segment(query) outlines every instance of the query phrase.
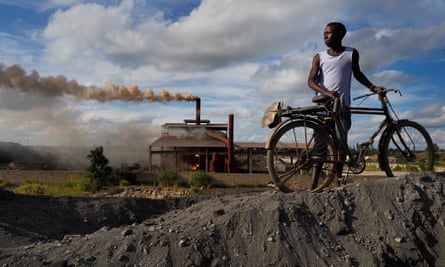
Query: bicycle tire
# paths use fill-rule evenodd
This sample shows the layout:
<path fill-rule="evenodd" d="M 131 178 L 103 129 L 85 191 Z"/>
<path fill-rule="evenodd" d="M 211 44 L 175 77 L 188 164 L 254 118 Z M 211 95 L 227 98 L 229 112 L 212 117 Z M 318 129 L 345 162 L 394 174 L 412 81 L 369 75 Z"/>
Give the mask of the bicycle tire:
<path fill-rule="evenodd" d="M 267 165 L 269 173 L 274 183 L 279 190 L 283 192 L 305 191 L 318 192 L 330 184 L 333 178 L 338 158 L 337 150 L 335 144 L 325 128 L 315 122 L 304 120 L 297 120 L 284 125 L 273 133 L 269 140 L 267 154 Z M 314 144 L 315 138 L 314 132 L 318 134 L 320 140 L 326 144 L 326 155 L 323 155 L 323 159 L 318 158 L 314 158 L 313 152 L 316 145 Z M 321 172 L 317 183 L 312 181 L 312 166 L 317 163 L 321 165 Z"/>
<path fill-rule="evenodd" d="M 409 173 L 434 170 L 434 161 L 435 153 L 432 139 L 424 127 L 414 121 L 406 120 L 401 120 L 396 123 L 395 127 L 390 128 L 387 133 L 383 135 L 384 137 L 380 152 L 382 157 L 381 163 L 383 169 L 388 177 L 393 177 Z"/>

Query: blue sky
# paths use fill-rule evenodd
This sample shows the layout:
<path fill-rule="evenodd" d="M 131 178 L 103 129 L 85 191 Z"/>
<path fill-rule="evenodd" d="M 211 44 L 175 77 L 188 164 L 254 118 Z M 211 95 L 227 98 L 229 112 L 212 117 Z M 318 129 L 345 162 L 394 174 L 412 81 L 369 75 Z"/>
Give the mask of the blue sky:
<path fill-rule="evenodd" d="M 415 120 L 425 125 L 438 145 L 445 149 L 445 99 L 443 93 L 445 58 L 445 3 L 440 0 L 407 1 L 391 0 L 362 1 L 282 0 L 273 1 L 265 0 L 169 0 L 78 1 L 72 0 L 0 0 L 0 61 L 4 69 L 17 64 L 29 74 L 36 70 L 41 77 L 62 75 L 83 85 L 94 85 L 105 89 L 105 83 L 136 85 L 143 91 L 149 86 L 156 94 L 160 89 L 199 96 L 202 101 L 202 118 L 215 123 L 226 123 L 229 112 L 235 115 L 235 141 L 265 142 L 270 130 L 260 126 L 263 111 L 272 101 L 283 100 L 287 106 L 309 105 L 313 92 L 305 85 L 313 54 L 325 49 L 322 39 L 323 27 L 329 21 L 341 21 L 349 28 L 343 44 L 359 49 L 361 69 L 375 84 L 402 90 L 403 96 L 392 96 L 393 105 L 403 118 Z M 104 145 L 110 143 L 144 149 L 160 135 L 160 125 L 169 122 L 178 122 L 194 118 L 194 102 L 141 103 L 113 101 L 104 103 L 76 100 L 69 96 L 59 97 L 48 97 L 30 90 L 25 92 L 1 86 L 0 93 L 1 130 L 0 140 L 36 145 Z M 357 116 L 354 120 L 350 139 L 352 143 L 366 140 L 377 118 Z M 352 97 L 367 92 L 366 88 L 353 82 Z M 371 99 L 361 105 L 379 105 Z"/>

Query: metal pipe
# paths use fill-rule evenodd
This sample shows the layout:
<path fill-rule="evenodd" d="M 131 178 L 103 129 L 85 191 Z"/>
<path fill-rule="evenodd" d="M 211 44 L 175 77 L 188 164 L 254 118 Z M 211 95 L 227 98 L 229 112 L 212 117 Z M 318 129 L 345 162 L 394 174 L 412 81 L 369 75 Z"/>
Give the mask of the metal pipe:
<path fill-rule="evenodd" d="M 201 109 L 201 101 L 199 97 L 197 97 L 195 101 L 196 101 L 195 119 L 196 125 L 199 125 L 201 121 L 200 117 Z"/>
<path fill-rule="evenodd" d="M 228 133 L 228 166 L 227 171 L 228 173 L 232 173 L 234 170 L 234 124 L 234 114 L 229 114 Z"/>

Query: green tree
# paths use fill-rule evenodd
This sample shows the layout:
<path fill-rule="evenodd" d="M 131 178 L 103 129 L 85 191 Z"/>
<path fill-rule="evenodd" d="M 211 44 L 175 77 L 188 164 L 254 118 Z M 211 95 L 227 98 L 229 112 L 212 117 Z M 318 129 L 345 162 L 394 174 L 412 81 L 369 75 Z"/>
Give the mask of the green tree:
<path fill-rule="evenodd" d="M 91 150 L 87 157 L 90 161 L 90 165 L 87 170 L 87 179 L 89 179 L 93 186 L 93 190 L 98 190 L 111 183 L 112 179 L 112 167 L 108 166 L 109 160 L 104 156 L 103 151 L 103 147 L 99 146 L 93 150 Z"/>

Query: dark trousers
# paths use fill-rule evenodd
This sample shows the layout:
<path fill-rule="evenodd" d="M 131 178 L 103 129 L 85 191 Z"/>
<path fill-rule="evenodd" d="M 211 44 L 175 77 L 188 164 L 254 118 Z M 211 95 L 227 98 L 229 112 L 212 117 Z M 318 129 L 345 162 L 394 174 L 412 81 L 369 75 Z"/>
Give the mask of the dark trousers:
<path fill-rule="evenodd" d="M 312 155 L 312 159 L 322 162 L 322 161 L 327 159 L 327 145 L 323 139 L 321 138 L 319 134 L 315 133 L 314 144 L 314 149 Z M 339 117 L 340 122 L 343 126 L 343 132 L 347 146 L 347 136 L 352 124 L 351 118 L 351 114 L 348 112 L 343 112 Z M 342 142 L 338 142 L 339 146 L 340 160 L 336 171 L 341 174 L 346 157 L 347 154 L 346 147 L 343 147 Z M 330 120 L 325 123 L 325 127 L 329 129 L 338 138 L 340 134 L 341 129 L 335 125 L 334 121 Z"/>

